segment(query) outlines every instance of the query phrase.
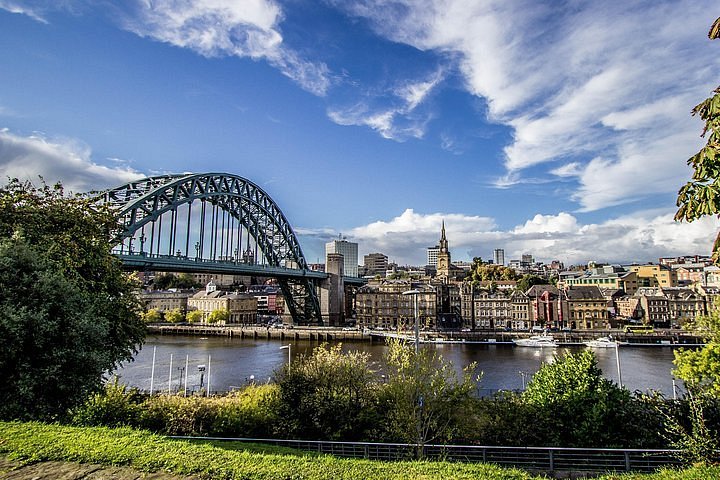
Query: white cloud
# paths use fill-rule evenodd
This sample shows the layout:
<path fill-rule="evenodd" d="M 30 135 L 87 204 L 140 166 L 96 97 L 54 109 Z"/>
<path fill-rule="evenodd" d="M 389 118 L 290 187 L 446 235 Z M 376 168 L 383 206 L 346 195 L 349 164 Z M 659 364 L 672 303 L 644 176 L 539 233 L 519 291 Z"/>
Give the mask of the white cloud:
<path fill-rule="evenodd" d="M 576 176 L 580 184 L 574 198 L 583 210 L 595 210 L 636 200 L 640 196 L 675 191 L 679 178 L 688 175 L 684 160 L 700 147 L 700 123 L 689 119 L 689 109 L 712 91 L 720 63 L 716 48 L 704 35 L 711 21 L 712 1 L 700 0 L 645 2 L 610 1 L 606 2 L 580 1 L 569 4 L 550 2 L 543 4 L 531 0 L 507 1 L 441 0 L 365 0 L 350 5 L 336 0 L 335 5 L 368 20 L 378 33 L 394 41 L 406 43 L 420 49 L 452 53 L 465 79 L 468 92 L 486 98 L 490 119 L 514 128 L 513 141 L 505 148 L 507 175 L 495 183 L 504 188 L 519 181 L 522 170 L 561 160 L 575 167 L 549 171 L 560 176 Z M 631 197 L 627 192 L 637 185 L 638 176 L 651 176 Z"/>
<path fill-rule="evenodd" d="M 39 134 L 24 137 L 12 133 L 6 129 L 0 129 L 0 177 L 5 179 L 8 177 L 37 182 L 40 175 L 48 183 L 62 182 L 67 190 L 75 192 L 85 192 L 113 187 L 143 177 L 140 173 L 126 166 L 110 167 L 97 164 L 91 159 L 91 151 L 88 146 L 77 140 L 62 138 L 49 139 Z"/>
<path fill-rule="evenodd" d="M 145 36 L 183 48 L 187 48 L 207 57 L 231 56 L 248 57 L 257 60 L 265 60 L 307 90 L 318 95 L 324 95 L 330 85 L 330 81 L 327 66 L 321 63 L 313 63 L 300 58 L 298 54 L 285 46 L 279 28 L 282 12 L 278 4 L 271 0 L 245 0 L 238 2 L 222 0 L 155 0 L 138 3 L 137 14 L 126 19 L 125 28 L 141 36 Z"/>
<path fill-rule="evenodd" d="M 576 218 L 568 213 L 561 212 L 556 215 L 548 215 L 536 214 L 533 219 L 529 220 L 522 226 L 516 227 L 513 232 L 514 234 L 537 233 L 569 233 L 577 231 L 578 227 Z"/>
<path fill-rule="evenodd" d="M 2 9 L 17 14 L 25 15 L 41 23 L 47 24 L 49 22 L 44 17 L 41 9 L 32 7 L 25 2 L 22 4 L 12 0 L 0 0 L 0 9 Z"/>
<path fill-rule="evenodd" d="M 349 107 L 333 107 L 328 109 L 327 113 L 329 118 L 337 124 L 347 126 L 352 125 L 369 127 L 385 138 L 399 141 L 403 141 L 409 138 L 422 138 L 425 134 L 428 122 L 433 118 L 430 113 L 417 111 L 419 106 L 426 100 L 431 93 L 441 82 L 443 78 L 443 70 L 438 70 L 427 79 L 417 82 L 407 82 L 395 87 L 389 93 L 390 97 L 385 105 L 378 107 L 373 106 L 379 99 L 381 95 L 371 96 Z"/>
<path fill-rule="evenodd" d="M 637 212 L 597 223 L 583 224 L 573 215 L 565 212 L 547 215 L 539 214 L 521 224 L 506 230 L 499 230 L 493 218 L 441 213 L 420 214 L 408 209 L 398 216 L 387 220 L 378 221 L 343 232 L 352 241 L 358 242 L 360 256 L 373 252 L 380 252 L 389 256 L 390 260 L 402 264 L 423 265 L 426 260 L 426 248 L 438 244 L 441 226 L 444 220 L 453 260 L 469 260 L 476 256 L 490 259 L 494 248 L 504 248 L 506 259 L 520 258 L 523 253 L 531 253 L 536 260 L 548 262 L 557 259 L 568 265 L 586 263 L 591 260 L 608 263 L 656 261 L 661 256 L 709 254 L 719 224 L 717 219 L 706 217 L 690 224 L 674 222 L 672 212 L 658 210 Z M 337 232 L 330 229 L 319 231 L 296 229 L 303 244 L 311 237 L 327 240 L 337 236 Z"/>

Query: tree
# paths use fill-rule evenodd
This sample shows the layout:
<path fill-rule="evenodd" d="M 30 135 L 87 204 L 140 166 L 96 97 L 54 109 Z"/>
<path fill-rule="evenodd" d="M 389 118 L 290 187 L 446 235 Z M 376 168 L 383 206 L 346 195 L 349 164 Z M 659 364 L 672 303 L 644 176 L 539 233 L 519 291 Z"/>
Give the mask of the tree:
<path fill-rule="evenodd" d="M 460 431 L 473 399 L 473 393 L 477 384 L 477 380 L 473 378 L 474 363 L 466 367 L 460 379 L 451 363 L 446 361 L 433 349 L 421 349 L 416 353 L 413 347 L 396 340 L 391 340 L 386 358 L 387 372 L 387 381 L 381 390 L 380 411 L 384 413 L 384 430 L 388 440 L 415 443 L 418 447 L 418 456 L 422 456 L 424 445 L 430 442 L 448 442 Z"/>
<path fill-rule="evenodd" d="M 375 411 L 375 392 L 369 354 L 356 351 L 342 354 L 341 344 L 330 346 L 323 344 L 314 349 L 310 356 L 303 355 L 288 365 L 276 372 L 276 382 L 279 388 L 280 416 L 284 420 L 285 434 L 293 438 L 331 439 L 336 440 L 359 440 L 365 438 L 365 433 L 376 425 Z"/>
<path fill-rule="evenodd" d="M 675 357 L 674 362 L 676 368 L 672 374 L 681 379 L 689 386 L 695 390 L 706 390 L 715 396 L 720 397 L 720 301 L 715 302 L 708 315 L 697 317 L 694 321 L 687 324 L 686 328 L 703 338 L 706 344 L 700 349 L 679 349 L 674 352 Z"/>
<path fill-rule="evenodd" d="M 113 211 L 94 205 L 91 199 L 75 196 L 66 196 L 59 185 L 36 188 L 32 184 L 13 180 L 0 190 L 0 342 L 3 346 L 3 354 L 0 358 L 0 393 L 3 399 L 0 403 L 0 417 L 52 419 L 63 415 L 67 409 L 84 401 L 88 395 L 101 389 L 104 372 L 113 370 L 123 361 L 130 361 L 144 338 L 145 328 L 140 316 L 140 305 L 133 291 L 136 285 L 123 271 L 120 263 L 110 252 L 109 240 L 119 227 Z"/>
<path fill-rule="evenodd" d="M 517 275 L 514 269 L 500 265 L 483 263 L 481 258 L 477 257 L 473 259 L 473 264 L 471 268 L 471 279 L 474 281 L 489 281 L 512 280 L 517 280 Z"/>
<path fill-rule="evenodd" d="M 698 115 L 705 123 L 701 136 L 704 137 L 710 131 L 706 145 L 696 154 L 686 161 L 694 170 L 692 179 L 679 190 L 677 201 L 678 210 L 675 215 L 675 220 L 680 221 L 684 220 L 691 222 L 706 215 L 720 215 L 720 86 L 714 90 L 713 95 L 694 107 L 691 115 Z M 720 38 L 720 18 L 717 18 L 711 28 L 707 36 L 712 40 Z M 720 232 L 716 237 L 713 247 L 713 260 L 715 264 L 720 264 Z"/>
<path fill-rule="evenodd" d="M 215 310 L 211 312 L 207 319 L 207 323 L 218 324 L 224 324 L 228 322 L 230 317 L 229 311 L 226 309 L 218 309 L 220 310 Z"/>
<path fill-rule="evenodd" d="M 203 313 L 197 310 L 190 310 L 192 311 L 188 311 L 186 315 L 186 319 L 188 323 L 198 323 L 202 321 L 203 315 Z"/>
<path fill-rule="evenodd" d="M 604 378 L 592 351 L 584 350 L 577 353 L 568 353 L 555 359 L 552 363 L 544 364 L 533 377 L 522 396 L 523 401 L 536 409 L 535 417 L 538 424 L 544 424 L 548 443 L 556 445 L 584 447 L 605 446 L 623 446 L 639 435 L 641 426 L 632 421 L 636 410 L 629 391 Z"/>
<path fill-rule="evenodd" d="M 172 323 L 178 323 L 182 322 L 185 318 L 184 314 L 180 308 L 176 308 L 169 311 L 165 312 L 165 321 Z"/>
<path fill-rule="evenodd" d="M 541 277 L 535 275 L 525 274 L 517 283 L 517 289 L 523 292 L 527 292 L 532 286 L 537 285 L 545 284 L 546 280 Z"/>
<path fill-rule="evenodd" d="M 173 274 L 168 274 L 156 276 L 153 281 L 153 287 L 157 290 L 165 290 L 171 288 L 189 289 L 190 288 L 198 288 L 201 284 L 190 274 L 186 273 L 182 273 L 177 276 Z"/>
<path fill-rule="evenodd" d="M 162 313 L 158 309 L 154 308 L 142 314 L 143 320 L 147 323 L 157 323 L 162 321 Z"/>

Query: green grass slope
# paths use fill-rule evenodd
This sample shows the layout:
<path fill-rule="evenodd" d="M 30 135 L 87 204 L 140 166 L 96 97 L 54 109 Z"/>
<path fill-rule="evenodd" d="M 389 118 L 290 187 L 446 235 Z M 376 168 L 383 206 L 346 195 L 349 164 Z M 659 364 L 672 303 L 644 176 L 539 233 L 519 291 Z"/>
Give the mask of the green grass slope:
<path fill-rule="evenodd" d="M 23 462 L 56 461 L 67 461 L 129 467 L 148 472 L 165 472 L 182 475 L 195 475 L 207 478 L 261 480 L 281 479 L 292 480 L 430 479 L 473 479 L 526 480 L 540 478 L 520 470 L 502 468 L 490 465 L 441 462 L 386 462 L 336 458 L 331 456 L 300 452 L 290 449 L 257 445 L 235 444 L 224 446 L 210 443 L 173 440 L 149 433 L 128 428 L 84 428 L 36 423 L 0 422 L 0 454 Z M 605 475 L 606 479 L 680 480 L 720 479 L 720 467 L 698 468 L 681 471 L 667 471 L 651 475 Z"/>

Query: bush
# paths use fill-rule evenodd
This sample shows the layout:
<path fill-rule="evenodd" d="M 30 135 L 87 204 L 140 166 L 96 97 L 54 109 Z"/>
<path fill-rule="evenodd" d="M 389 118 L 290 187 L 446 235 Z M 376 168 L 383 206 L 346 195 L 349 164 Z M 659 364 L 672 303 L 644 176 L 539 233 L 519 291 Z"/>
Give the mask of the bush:
<path fill-rule="evenodd" d="M 143 398 L 136 389 L 129 389 L 123 385 L 119 385 L 116 377 L 114 382 L 106 384 L 104 392 L 93 394 L 83 405 L 72 410 L 70 416 L 72 424 L 84 426 L 107 426 L 111 427 L 124 426 L 134 426 L 138 425 L 142 409 L 139 404 Z"/>
<path fill-rule="evenodd" d="M 369 364 L 369 357 L 367 353 L 353 352 L 342 354 L 340 344 L 330 346 L 323 344 L 313 350 L 311 356 L 302 356 L 276 373 L 276 380 L 279 390 L 279 413 L 283 421 L 283 435 L 294 438 L 341 440 L 358 440 L 366 438 L 366 432 L 374 427 L 376 420 L 376 390 Z"/>

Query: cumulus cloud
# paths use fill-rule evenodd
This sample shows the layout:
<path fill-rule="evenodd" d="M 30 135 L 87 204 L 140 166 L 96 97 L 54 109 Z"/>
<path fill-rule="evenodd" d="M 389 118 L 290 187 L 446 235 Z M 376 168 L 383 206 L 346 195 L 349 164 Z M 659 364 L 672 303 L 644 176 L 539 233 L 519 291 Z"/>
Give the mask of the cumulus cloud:
<path fill-rule="evenodd" d="M 454 260 L 469 260 L 474 257 L 491 258 L 493 248 L 504 248 L 506 259 L 520 258 L 522 254 L 529 253 L 538 261 L 560 260 L 567 265 L 584 264 L 591 260 L 608 263 L 617 263 L 655 261 L 662 256 L 697 254 L 708 254 L 719 225 L 716 219 L 708 217 L 689 224 L 674 222 L 672 212 L 658 210 L 637 212 L 597 223 L 583 223 L 570 213 L 562 212 L 555 215 L 537 214 L 523 223 L 509 229 L 498 229 L 494 218 L 441 213 L 421 214 L 409 209 L 398 216 L 354 228 L 346 233 L 349 240 L 358 242 L 360 256 L 373 252 L 381 252 L 399 264 L 423 265 L 426 260 L 426 248 L 438 244 L 442 222 L 445 222 L 448 241 Z M 321 232 L 296 229 L 303 243 L 310 237 L 322 236 L 325 242 L 338 235 L 328 228 Z"/>
<path fill-rule="evenodd" d="M 327 112 L 329 118 L 337 124 L 346 126 L 350 125 L 370 127 L 385 138 L 399 141 L 403 141 L 409 138 L 421 138 L 425 135 L 428 123 L 432 118 L 432 114 L 427 112 L 419 112 L 418 108 L 429 96 L 436 87 L 442 82 L 443 74 L 442 70 L 438 70 L 426 79 L 416 82 L 408 82 L 394 87 L 390 91 L 375 95 L 371 95 L 349 107 L 330 107 Z"/>
<path fill-rule="evenodd" d="M 708 16 L 712 1 L 604 2 L 581 1 L 570 4 L 542 3 L 530 0 L 477 2 L 472 0 L 366 0 L 352 3 L 334 2 L 351 14 L 368 19 L 378 33 L 394 41 L 405 43 L 420 49 L 452 53 L 470 93 L 487 99 L 489 118 L 513 128 L 513 139 L 505 148 L 507 174 L 495 183 L 503 188 L 518 182 L 523 170 L 549 164 L 548 174 L 575 178 L 578 188 L 574 198 L 585 212 L 636 200 L 639 196 L 674 191 L 678 179 L 688 175 L 684 160 L 700 147 L 700 122 L 689 119 L 689 108 L 707 96 L 714 86 L 712 73 L 720 68 L 720 58 L 704 34 L 713 18 Z M 637 186 L 637 176 L 642 173 L 652 176 L 634 196 L 626 193 Z M 556 168 L 558 160 L 574 168 Z"/>
<path fill-rule="evenodd" d="M 62 182 L 67 191 L 84 192 L 109 188 L 143 177 L 140 173 L 123 164 L 112 167 L 100 165 L 92 160 L 90 147 L 77 140 L 64 138 L 49 139 L 39 133 L 24 137 L 14 134 L 7 129 L 0 129 L 0 177 L 8 177 L 37 182 L 41 175 L 47 183 Z"/>
<path fill-rule="evenodd" d="M 284 45 L 279 25 L 282 19 L 282 10 L 274 0 L 246 0 L 239 2 L 230 2 L 223 0 L 156 0 L 151 2 L 138 2 L 136 10 L 125 19 L 125 28 L 141 36 L 147 37 L 179 47 L 190 49 L 206 57 L 234 56 L 266 61 L 307 90 L 318 95 L 324 95 L 331 84 L 328 69 L 324 63 L 314 63 L 301 58 L 296 52 Z"/>

